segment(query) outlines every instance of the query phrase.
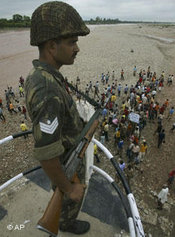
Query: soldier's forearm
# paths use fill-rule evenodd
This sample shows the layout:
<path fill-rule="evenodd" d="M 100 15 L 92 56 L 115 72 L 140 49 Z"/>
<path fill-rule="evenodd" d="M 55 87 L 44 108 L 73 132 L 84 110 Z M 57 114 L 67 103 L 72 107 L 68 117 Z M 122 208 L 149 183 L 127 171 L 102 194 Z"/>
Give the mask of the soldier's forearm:
<path fill-rule="evenodd" d="M 46 173 L 54 185 L 58 186 L 58 187 L 62 192 L 66 193 L 70 193 L 72 191 L 72 187 L 73 188 L 71 183 L 67 178 L 61 166 L 60 162 L 59 157 L 55 157 L 57 158 L 52 158 L 54 159 L 40 161 L 41 165 L 43 169 Z"/>

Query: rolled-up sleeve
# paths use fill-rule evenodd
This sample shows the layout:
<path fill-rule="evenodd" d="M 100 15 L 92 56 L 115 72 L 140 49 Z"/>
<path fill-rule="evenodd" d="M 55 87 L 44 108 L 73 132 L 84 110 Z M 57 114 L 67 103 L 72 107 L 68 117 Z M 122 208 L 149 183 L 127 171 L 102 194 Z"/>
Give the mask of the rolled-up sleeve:
<path fill-rule="evenodd" d="M 47 145 L 40 147 L 35 147 L 34 150 L 33 155 L 36 160 L 40 161 L 44 160 L 48 160 L 59 156 L 63 154 L 64 152 L 64 148 L 61 142 L 61 140 L 59 140 L 55 142 L 48 145 Z"/>

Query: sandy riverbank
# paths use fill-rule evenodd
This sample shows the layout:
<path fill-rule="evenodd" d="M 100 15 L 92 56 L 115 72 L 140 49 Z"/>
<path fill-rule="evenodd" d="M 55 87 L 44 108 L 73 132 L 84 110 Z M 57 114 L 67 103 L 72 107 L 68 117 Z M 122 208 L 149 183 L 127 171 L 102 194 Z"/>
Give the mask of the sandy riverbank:
<path fill-rule="evenodd" d="M 175 47 L 175 43 L 171 43 L 152 38 L 149 36 L 155 37 L 170 38 L 174 37 L 171 31 L 175 31 L 175 27 L 170 31 L 167 29 L 162 29 L 158 27 L 151 27 L 143 25 L 141 29 L 138 25 L 119 25 L 115 26 L 102 26 L 94 29 L 89 36 L 80 39 L 79 45 L 81 50 L 73 67 L 62 67 L 63 74 L 70 78 L 76 78 L 77 74 L 83 80 L 89 81 L 90 80 L 98 80 L 102 72 L 106 74 L 109 70 L 110 74 L 114 70 L 117 77 L 119 79 L 121 69 L 123 68 L 125 72 L 125 77 L 129 85 L 134 81 L 132 74 L 133 66 L 136 65 L 138 69 L 146 69 L 150 65 L 152 71 L 156 71 L 159 75 L 163 69 L 167 73 L 173 73 Z M 135 53 L 130 53 L 132 48 Z"/>

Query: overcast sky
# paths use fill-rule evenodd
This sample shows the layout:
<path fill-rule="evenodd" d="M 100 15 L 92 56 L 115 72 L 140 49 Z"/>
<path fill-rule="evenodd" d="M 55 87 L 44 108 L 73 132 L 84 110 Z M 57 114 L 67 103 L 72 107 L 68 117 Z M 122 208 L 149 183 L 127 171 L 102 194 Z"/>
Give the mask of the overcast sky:
<path fill-rule="evenodd" d="M 175 0 L 63 0 L 61 1 L 66 2 L 76 8 L 76 9 L 85 21 L 86 20 L 98 16 L 104 18 L 118 18 L 121 20 L 132 20 L 155 21 L 160 21 L 175 22 Z M 0 0 L 0 18 L 6 18 L 11 19 L 13 14 L 27 15 L 31 17 L 33 11 L 40 5 L 45 2 L 49 2 L 46 0 Z"/>

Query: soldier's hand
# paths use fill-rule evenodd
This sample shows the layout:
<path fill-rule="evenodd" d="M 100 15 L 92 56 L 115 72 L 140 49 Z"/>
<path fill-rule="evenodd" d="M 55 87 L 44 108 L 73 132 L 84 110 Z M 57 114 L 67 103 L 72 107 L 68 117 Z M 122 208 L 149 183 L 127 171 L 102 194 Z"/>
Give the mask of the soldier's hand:
<path fill-rule="evenodd" d="M 80 202 L 82 200 L 86 186 L 86 185 L 78 183 L 74 183 L 72 184 L 72 188 L 71 192 L 70 192 L 66 194 L 70 197 L 69 198 L 76 202 Z"/>

